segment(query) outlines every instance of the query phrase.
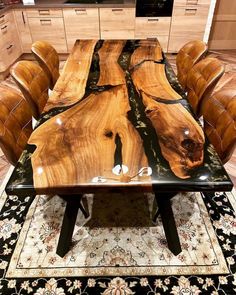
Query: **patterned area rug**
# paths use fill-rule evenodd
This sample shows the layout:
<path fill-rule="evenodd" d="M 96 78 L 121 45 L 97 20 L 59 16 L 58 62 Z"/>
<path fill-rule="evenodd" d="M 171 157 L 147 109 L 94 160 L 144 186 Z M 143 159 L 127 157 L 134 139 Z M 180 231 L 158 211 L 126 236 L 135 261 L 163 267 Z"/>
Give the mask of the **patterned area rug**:
<path fill-rule="evenodd" d="M 7 197 L 3 191 L 0 200 L 0 241 L 1 245 L 0 254 L 0 294 L 34 294 L 41 295 L 88 294 L 146 294 L 150 295 L 165 294 L 187 295 L 202 294 L 236 294 L 235 256 L 236 252 L 235 236 L 236 232 L 236 222 L 235 215 L 236 203 L 235 192 L 229 193 L 216 193 L 214 199 L 221 213 L 219 221 L 214 219 L 214 210 L 205 202 L 200 193 L 179 194 L 171 201 L 183 251 L 176 257 L 168 250 L 160 218 L 154 225 L 150 220 L 156 209 L 153 194 L 125 195 L 116 194 L 110 195 L 88 195 L 84 196 L 91 217 L 85 219 L 79 212 L 73 236 L 73 242 L 70 250 L 64 258 L 60 258 L 55 252 L 65 206 L 64 201 L 57 196 L 39 196 L 35 198 L 26 216 L 25 208 L 30 199 L 25 197 L 21 199 L 15 196 Z"/>

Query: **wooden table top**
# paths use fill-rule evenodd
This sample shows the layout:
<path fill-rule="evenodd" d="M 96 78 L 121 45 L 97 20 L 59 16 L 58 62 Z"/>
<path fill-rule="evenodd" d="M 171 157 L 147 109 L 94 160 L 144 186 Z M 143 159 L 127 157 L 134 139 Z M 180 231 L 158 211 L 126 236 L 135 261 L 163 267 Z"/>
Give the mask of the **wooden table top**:
<path fill-rule="evenodd" d="M 205 137 L 202 129 L 192 114 L 183 91 L 158 42 L 154 40 L 105 40 L 77 40 L 42 114 L 37 127 L 29 139 L 28 144 L 19 161 L 7 185 L 6 190 L 8 194 L 26 195 L 36 193 L 72 194 L 83 193 L 94 193 L 100 190 L 112 190 L 121 189 L 139 191 L 178 191 L 231 190 L 232 184 L 216 153 Z"/>

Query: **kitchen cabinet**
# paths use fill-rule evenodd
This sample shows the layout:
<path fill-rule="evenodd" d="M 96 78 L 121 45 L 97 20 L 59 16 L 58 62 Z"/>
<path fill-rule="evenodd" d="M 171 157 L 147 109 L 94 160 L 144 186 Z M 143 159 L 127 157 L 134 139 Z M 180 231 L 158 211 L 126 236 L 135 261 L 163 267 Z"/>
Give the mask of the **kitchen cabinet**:
<path fill-rule="evenodd" d="M 19 36 L 21 43 L 22 52 L 27 53 L 31 53 L 31 49 L 32 41 L 28 20 L 25 10 L 15 10 L 14 13 L 16 23 Z"/>
<path fill-rule="evenodd" d="M 72 48 L 76 39 L 99 39 L 100 37 L 99 26 L 99 15 L 98 8 L 73 8 L 75 9 L 69 8 L 71 9 L 63 9 L 64 21 L 65 25 L 66 39 L 69 52 Z"/>
<path fill-rule="evenodd" d="M 28 20 L 28 24 L 31 32 L 32 42 L 34 42 L 38 40 L 42 40 L 47 41 L 54 46 L 58 53 L 63 53 L 67 52 L 66 38 L 65 36 L 64 21 L 62 11 L 62 9 L 27 9 L 26 11 Z"/>
<path fill-rule="evenodd" d="M 139 39 L 156 38 L 158 39 L 162 47 L 165 52 L 167 51 L 169 35 L 170 25 L 171 21 L 171 17 L 136 17 L 135 22 L 135 39 Z"/>
<path fill-rule="evenodd" d="M 175 0 L 173 10 L 171 24 L 169 39 L 168 52 L 178 52 L 181 47 L 188 42 L 192 40 L 203 40 L 204 35 L 209 11 L 210 4 L 210 0 L 206 1 L 206 0 L 199 1 L 192 0 L 187 1 L 192 4 L 187 4 L 186 5 L 186 0 Z M 185 5 L 181 7 L 181 3 L 185 3 Z M 204 4 L 198 4 L 202 2 Z"/>
<path fill-rule="evenodd" d="M 21 49 L 17 31 L 16 28 L 13 12 L 11 11 L 0 15 L 0 52 L 1 50 L 0 59 L 0 72 L 3 72 L 7 70 L 10 66 L 21 54 Z"/>
<path fill-rule="evenodd" d="M 212 28 L 209 40 L 209 49 L 236 49 L 236 1 L 228 0 L 217 0 L 216 6 L 212 26 Z"/>
<path fill-rule="evenodd" d="M 135 8 L 99 8 L 100 16 L 100 35 L 101 39 L 134 39 L 135 21 Z"/>

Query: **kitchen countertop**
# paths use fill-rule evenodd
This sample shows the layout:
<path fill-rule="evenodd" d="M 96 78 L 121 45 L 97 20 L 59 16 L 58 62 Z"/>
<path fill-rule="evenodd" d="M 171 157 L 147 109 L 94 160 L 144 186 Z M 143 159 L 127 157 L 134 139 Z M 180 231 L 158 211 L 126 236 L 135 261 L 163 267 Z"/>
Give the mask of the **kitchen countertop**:
<path fill-rule="evenodd" d="M 135 0 L 126 0 L 122 3 L 117 3 L 117 1 L 115 0 L 104 0 L 103 3 L 93 3 L 95 4 L 87 3 L 78 3 L 74 4 L 70 3 L 71 4 L 63 3 L 67 0 L 35 0 L 35 4 L 33 5 L 25 5 L 21 3 L 19 4 L 6 5 L 5 7 L 0 10 L 0 14 L 4 13 L 12 9 L 35 8 L 75 8 L 73 7 L 80 8 L 135 8 Z"/>

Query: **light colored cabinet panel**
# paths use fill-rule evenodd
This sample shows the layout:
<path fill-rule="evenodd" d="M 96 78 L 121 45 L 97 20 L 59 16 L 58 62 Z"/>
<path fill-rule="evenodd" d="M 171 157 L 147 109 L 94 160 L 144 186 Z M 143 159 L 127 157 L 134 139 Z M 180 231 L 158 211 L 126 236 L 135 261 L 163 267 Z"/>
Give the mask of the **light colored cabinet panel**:
<path fill-rule="evenodd" d="M 0 72 L 3 72 L 7 70 L 11 64 L 13 64 L 17 58 L 21 55 L 21 50 L 18 44 L 18 40 L 14 39 L 6 43 L 0 50 L 1 50 L 0 65 Z"/>
<path fill-rule="evenodd" d="M 205 6 L 205 5 L 203 6 L 199 6 L 193 7 L 195 6 L 181 7 L 175 7 L 173 10 L 172 16 L 172 20 L 176 17 L 181 17 L 178 19 L 179 23 L 182 17 L 186 19 L 186 21 L 188 20 L 187 17 L 188 17 L 202 18 L 205 23 L 208 15 L 209 10 L 209 6 Z M 192 22 L 194 21 L 194 18 L 192 19 L 188 19 Z M 191 26 L 193 24 L 191 23 L 190 23 Z M 176 22 L 176 19 L 174 19 L 175 20 Z"/>
<path fill-rule="evenodd" d="M 199 6 L 195 8 L 193 7 L 174 7 L 173 14 L 171 24 L 170 34 L 169 39 L 168 52 L 178 52 L 181 47 L 188 42 L 192 40 L 198 39 L 199 40 L 203 40 L 209 10 L 209 6 Z"/>
<path fill-rule="evenodd" d="M 0 14 L 0 25 L 8 21 L 11 21 L 12 19 L 12 12 L 6 12 L 8 13 Z"/>
<path fill-rule="evenodd" d="M 135 19 L 135 9 L 133 8 L 101 8 L 99 9 L 100 13 L 100 27 L 101 39 L 134 39 Z"/>
<path fill-rule="evenodd" d="M 82 8 L 78 9 L 63 9 L 64 21 L 65 25 L 66 37 L 68 49 L 70 51 L 75 43 L 76 39 L 99 39 L 100 37 L 99 26 L 99 17 L 98 8 Z"/>
<path fill-rule="evenodd" d="M 60 53 L 64 53 L 67 52 L 67 48 L 65 36 L 64 23 L 63 18 L 56 18 L 58 17 L 50 18 L 51 17 L 43 18 L 38 18 L 34 17 L 36 18 L 28 18 L 29 27 L 31 32 L 32 40 L 34 42 L 38 40 L 43 40 L 48 42 L 54 46 L 56 50 Z"/>
<path fill-rule="evenodd" d="M 21 42 L 21 46 L 23 53 L 30 53 L 31 51 L 32 40 L 30 31 L 28 23 L 28 19 L 26 13 L 26 11 L 22 10 L 15 10 L 14 13 L 19 36 Z"/>
<path fill-rule="evenodd" d="M 228 22 L 220 21 L 214 22 L 212 26 L 212 32 L 210 36 L 209 44 L 209 48 L 212 49 L 236 49 L 236 20 L 234 21 L 226 21 Z"/>
<path fill-rule="evenodd" d="M 135 28 L 135 37 L 136 39 L 140 39 L 157 38 L 159 41 L 164 51 L 166 52 L 168 47 L 169 32 L 170 28 L 171 18 L 169 17 L 160 17 L 146 18 L 138 17 L 137 19 L 136 17 Z"/>
<path fill-rule="evenodd" d="M 146 37 L 146 38 L 150 37 L 154 35 L 158 36 L 159 35 L 169 35 L 170 24 L 171 22 L 171 17 L 137 17 L 135 21 L 135 38 L 141 37 L 140 38 Z"/>
<path fill-rule="evenodd" d="M 0 25 L 0 46 L 5 44 L 8 40 L 12 40 L 14 37 L 16 33 L 15 30 L 16 29 L 13 16 L 11 12 L 10 15 L 8 15 L 7 21 L 1 24 Z"/>
<path fill-rule="evenodd" d="M 27 9 L 27 16 L 30 17 L 61 17 L 63 16 L 62 11 L 62 9 L 49 9 L 43 8 L 41 9 Z"/>
<path fill-rule="evenodd" d="M 210 5 L 211 0 L 174 0 L 174 7 L 181 6 L 187 6 L 202 5 Z"/>
<path fill-rule="evenodd" d="M 21 49 L 17 31 L 16 28 L 13 12 L 11 11 L 5 14 L 1 14 L 0 16 L 0 20 L 2 20 L 0 24 L 0 53 L 1 51 L 0 58 L 0 72 L 5 72 L 10 66 L 21 54 Z"/>
<path fill-rule="evenodd" d="M 209 41 L 209 49 L 236 49 L 236 1 L 228 0 L 218 0 L 216 4 L 215 11 Z"/>

